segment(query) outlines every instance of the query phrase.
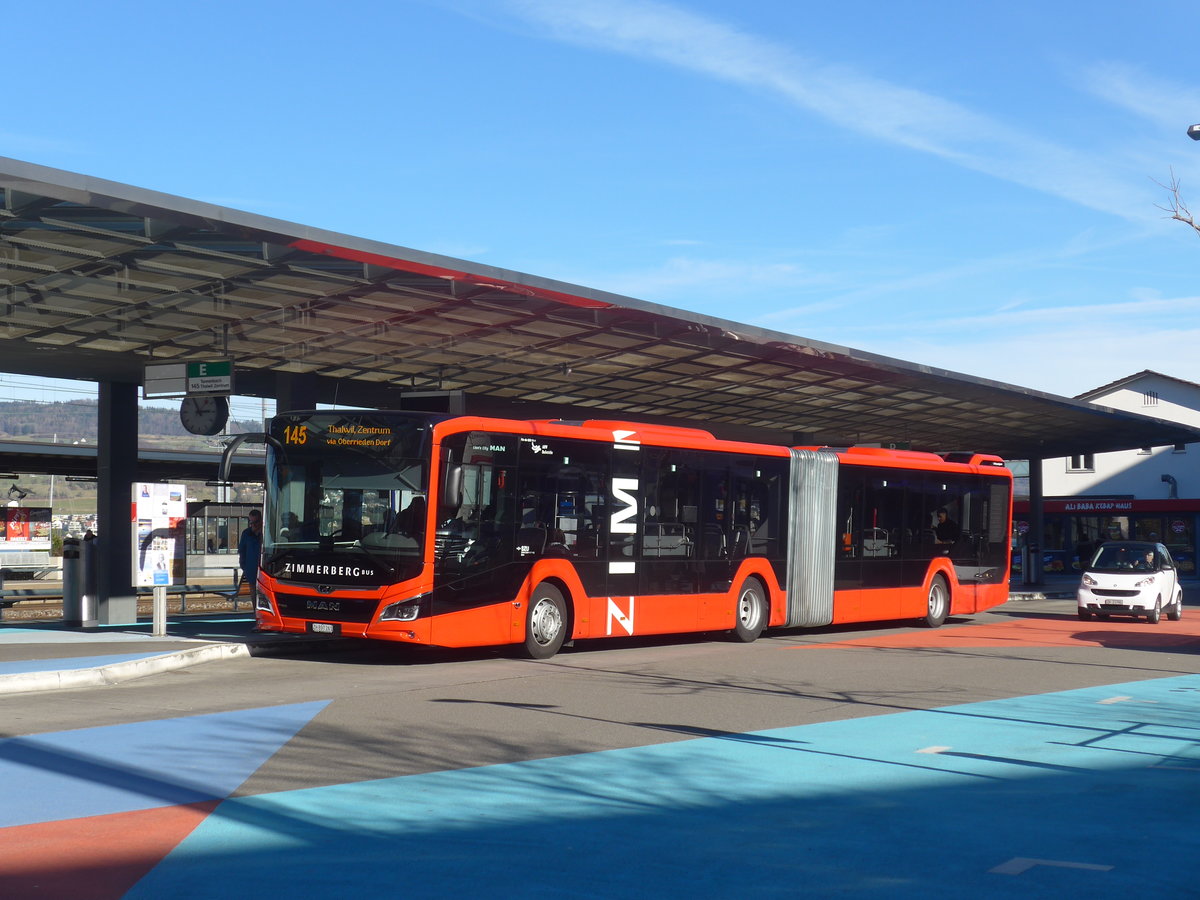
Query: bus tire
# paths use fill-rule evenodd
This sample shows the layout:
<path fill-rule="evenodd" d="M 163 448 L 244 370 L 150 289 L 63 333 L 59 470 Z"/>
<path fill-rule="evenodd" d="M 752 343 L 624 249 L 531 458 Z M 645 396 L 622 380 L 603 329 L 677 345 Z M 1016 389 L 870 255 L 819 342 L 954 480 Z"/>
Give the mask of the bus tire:
<path fill-rule="evenodd" d="M 544 582 L 537 585 L 531 594 L 527 609 L 524 648 L 526 655 L 533 659 L 547 659 L 555 655 L 563 645 L 566 635 L 568 618 L 566 602 L 560 590 L 552 584 Z"/>
<path fill-rule="evenodd" d="M 927 598 L 927 613 L 919 622 L 925 626 L 932 628 L 940 627 L 946 620 L 949 614 L 951 596 L 949 587 L 943 576 L 939 574 L 934 576 L 931 582 Z"/>
<path fill-rule="evenodd" d="M 760 583 L 754 578 L 748 578 L 742 585 L 738 593 L 735 626 L 731 634 L 736 640 L 747 643 L 755 641 L 764 631 L 769 615 L 767 602 L 764 590 Z"/>

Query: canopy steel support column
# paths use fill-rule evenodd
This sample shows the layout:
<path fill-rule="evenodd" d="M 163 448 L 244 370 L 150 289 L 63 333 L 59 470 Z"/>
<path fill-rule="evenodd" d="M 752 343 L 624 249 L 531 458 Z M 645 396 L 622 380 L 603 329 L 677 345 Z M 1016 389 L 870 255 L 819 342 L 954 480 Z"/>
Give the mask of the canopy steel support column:
<path fill-rule="evenodd" d="M 1043 492 L 1043 459 L 1029 459 L 1029 476 L 1030 530 L 1026 538 L 1026 544 L 1033 550 L 1029 555 L 1030 572 L 1025 573 L 1025 583 L 1038 586 L 1044 582 L 1043 571 L 1043 557 L 1045 549 L 1045 530 Z"/>
<path fill-rule="evenodd" d="M 132 487 L 137 475 L 138 445 L 138 384 L 101 382 L 98 387 L 97 505 L 98 533 L 97 585 L 98 601 L 96 616 L 99 625 L 137 623 L 137 595 L 133 582 L 134 534 L 130 518 Z"/>

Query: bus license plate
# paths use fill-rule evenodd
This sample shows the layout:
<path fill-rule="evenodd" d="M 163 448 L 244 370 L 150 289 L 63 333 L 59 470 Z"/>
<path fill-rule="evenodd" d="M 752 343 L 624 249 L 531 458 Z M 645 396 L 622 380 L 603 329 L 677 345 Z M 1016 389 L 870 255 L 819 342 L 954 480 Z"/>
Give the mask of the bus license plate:
<path fill-rule="evenodd" d="M 336 634 L 340 631 L 340 626 L 328 623 L 315 623 L 311 622 L 307 624 L 310 633 L 331 634 Z"/>

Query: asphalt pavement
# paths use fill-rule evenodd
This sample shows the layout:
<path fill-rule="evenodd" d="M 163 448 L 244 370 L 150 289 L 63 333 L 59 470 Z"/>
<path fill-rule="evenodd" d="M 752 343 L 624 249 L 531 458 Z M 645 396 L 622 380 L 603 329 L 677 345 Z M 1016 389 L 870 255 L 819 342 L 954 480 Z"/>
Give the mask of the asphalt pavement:
<path fill-rule="evenodd" d="M 635 642 L 594 653 L 583 647 L 545 663 L 490 657 L 429 666 L 371 661 L 370 651 L 334 667 L 315 660 L 247 661 L 100 691 L 9 697 L 8 735 L 0 739 L 0 880 L 6 898 L 199 898 L 284 893 L 293 899 L 362 896 L 442 897 L 483 890 L 494 898 L 700 898 L 806 896 L 947 898 L 1195 896 L 1200 848 L 1187 799 L 1200 787 L 1200 616 L 1154 625 L 1129 621 L 1079 623 L 1065 582 L 1015 594 L 1016 603 L 940 629 L 871 627 L 774 635 L 748 648 L 727 643 Z M 87 654 L 153 659 L 226 646 L 248 653 L 301 651 L 301 643 L 255 632 L 245 616 L 213 616 L 170 623 L 168 639 L 150 636 L 148 625 L 83 632 L 13 623 L 0 629 L 0 659 L 20 654 L 69 672 Z"/>
<path fill-rule="evenodd" d="M 205 663 L 257 655 L 320 653 L 362 645 L 362 641 L 314 636 L 288 635 L 257 631 L 253 614 L 168 615 L 165 636 L 153 636 L 150 620 L 133 625 L 103 626 L 88 629 L 66 626 L 59 620 L 22 620 L 0 621 L 0 695 L 107 685 Z M 1074 595 L 1076 578 L 1050 576 L 1046 584 L 1034 586 L 1013 585 L 1010 600 L 1033 600 Z"/>
<path fill-rule="evenodd" d="M 260 655 L 321 653 L 363 645 L 363 641 L 315 636 L 288 635 L 257 631 L 253 614 L 172 615 L 168 617 L 164 636 L 154 636 L 150 620 L 133 625 L 103 626 L 88 629 L 65 626 L 59 621 L 0 621 L 0 695 L 107 685 L 205 663 Z M 1044 584 L 1028 586 L 1014 582 L 1009 601 L 1032 600 L 1073 596 L 1078 576 L 1047 576 Z"/>

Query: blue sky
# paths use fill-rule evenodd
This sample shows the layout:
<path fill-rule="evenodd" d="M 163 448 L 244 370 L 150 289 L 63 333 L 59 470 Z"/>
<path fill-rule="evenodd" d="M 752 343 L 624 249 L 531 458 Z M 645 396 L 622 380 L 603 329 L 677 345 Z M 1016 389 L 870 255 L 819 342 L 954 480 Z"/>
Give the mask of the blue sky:
<path fill-rule="evenodd" d="M 302 0 L 214 0 L 201 4 L 63 2 L 6 8 L 9 90 L 0 146 L 3 155 L 404 246 L 459 257 L 1068 396 L 1148 367 L 1200 383 L 1200 236 L 1161 211 L 1172 171 L 1200 209 L 1200 143 L 1187 140 L 1186 128 L 1200 119 L 1200 67 L 1189 45 L 1200 29 L 1200 7 L 1193 2 L 1006 3 L 563 0 L 404 0 L 319 4 Z M 0 396 L 13 396 L 27 380 L 4 376 Z"/>

